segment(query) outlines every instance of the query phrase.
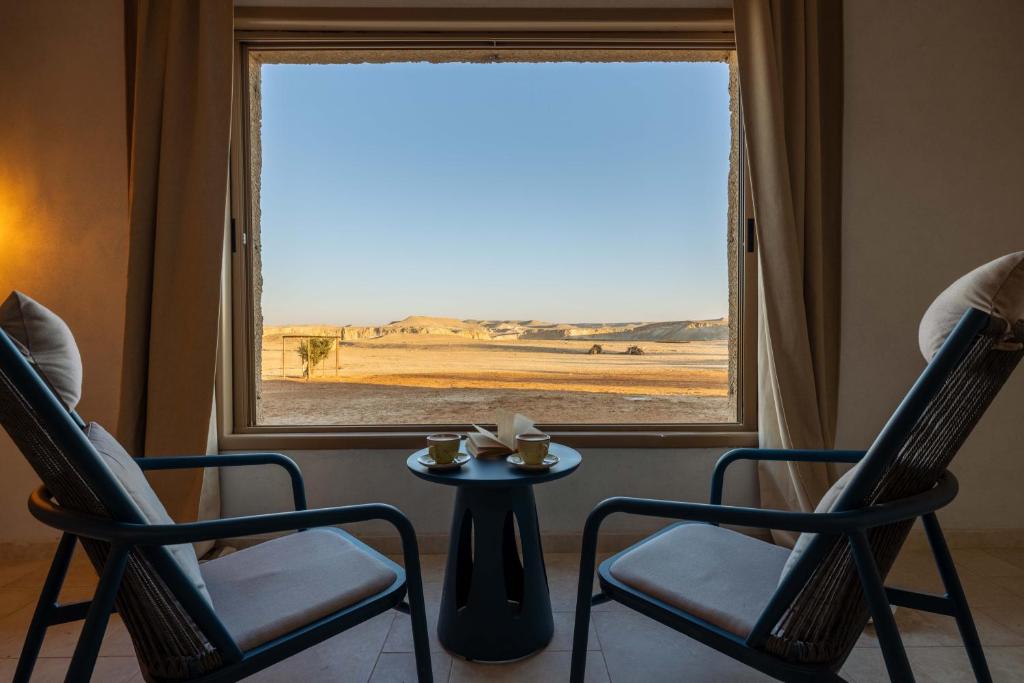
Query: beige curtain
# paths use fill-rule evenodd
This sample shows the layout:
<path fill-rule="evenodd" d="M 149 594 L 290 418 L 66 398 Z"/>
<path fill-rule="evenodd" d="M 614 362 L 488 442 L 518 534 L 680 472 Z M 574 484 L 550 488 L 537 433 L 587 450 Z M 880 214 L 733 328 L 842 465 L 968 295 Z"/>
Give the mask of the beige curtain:
<path fill-rule="evenodd" d="M 129 167 L 130 223 L 129 272 L 119 437 L 134 454 L 157 455 L 207 453 L 213 403 L 227 190 L 232 79 L 232 0 L 173 2 L 158 0 L 126 0 L 125 25 L 130 152 Z M 202 470 L 154 473 L 153 486 L 176 520 L 195 520 L 204 488 Z M 217 512 L 218 487 L 207 484 L 203 510 Z"/>
<path fill-rule="evenodd" d="M 741 95 L 759 250 L 760 282 L 760 370 L 759 385 L 761 446 L 784 448 L 830 448 L 834 446 L 837 396 L 840 311 L 840 258 L 842 106 L 842 6 L 838 0 L 735 0 L 734 9 Z M 801 463 L 762 463 L 759 467 L 761 502 L 766 507 L 799 510 L 812 510 L 829 485 L 833 475 L 825 465 Z M 792 535 L 776 534 L 777 543 L 792 544 Z"/>

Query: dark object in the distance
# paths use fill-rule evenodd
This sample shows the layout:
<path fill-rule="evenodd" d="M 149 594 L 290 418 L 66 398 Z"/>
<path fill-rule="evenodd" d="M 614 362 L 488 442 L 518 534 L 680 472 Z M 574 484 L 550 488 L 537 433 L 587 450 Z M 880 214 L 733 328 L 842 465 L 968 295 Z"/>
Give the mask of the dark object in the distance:
<path fill-rule="evenodd" d="M 598 344 L 593 344 L 587 353 L 590 355 L 595 355 L 603 353 L 603 347 Z"/>
<path fill-rule="evenodd" d="M 634 345 L 627 348 L 624 354 L 631 355 L 643 355 L 644 353 L 643 349 L 638 346 Z"/>

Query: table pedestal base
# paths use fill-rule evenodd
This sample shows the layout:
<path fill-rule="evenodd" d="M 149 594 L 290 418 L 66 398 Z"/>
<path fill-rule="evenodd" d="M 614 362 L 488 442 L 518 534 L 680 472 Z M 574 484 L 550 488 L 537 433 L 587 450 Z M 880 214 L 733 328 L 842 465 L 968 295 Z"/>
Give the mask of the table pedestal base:
<path fill-rule="evenodd" d="M 451 652 L 471 660 L 500 661 L 521 658 L 545 647 L 553 636 L 553 619 L 532 485 L 523 485 L 507 488 L 461 487 L 457 490 L 438 627 L 439 641 Z M 520 543 L 515 542 L 517 526 Z"/>

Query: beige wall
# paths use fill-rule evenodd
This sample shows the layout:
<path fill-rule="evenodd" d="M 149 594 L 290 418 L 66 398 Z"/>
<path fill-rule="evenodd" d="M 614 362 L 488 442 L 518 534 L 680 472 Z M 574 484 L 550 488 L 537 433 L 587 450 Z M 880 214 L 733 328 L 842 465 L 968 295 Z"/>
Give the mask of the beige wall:
<path fill-rule="evenodd" d="M 127 258 L 126 154 L 122 1 L 0 0 L 0 298 L 16 287 L 55 310 L 72 326 L 83 354 L 86 387 L 79 409 L 85 417 L 116 426 Z M 20 543 L 52 538 L 52 534 L 28 515 L 25 500 L 38 481 L 6 435 L 0 431 L 0 517 L 3 521 L 2 543 Z"/>
<path fill-rule="evenodd" d="M 1019 36 L 1024 24 L 1024 3 L 1017 0 L 847 0 L 845 7 L 845 84 L 843 320 L 839 440 L 842 446 L 864 446 L 876 434 L 924 364 L 916 346 L 917 321 L 934 296 L 958 275 L 996 256 L 1024 248 L 1024 218 L 1021 211 L 1024 159 L 1024 55 Z M 959 499 L 941 517 L 948 526 L 970 529 L 1024 526 L 1024 371 L 1020 369 L 953 464 L 962 486 Z"/>
<path fill-rule="evenodd" d="M 1024 119 L 1024 95 L 1018 81 L 1024 70 L 1024 52 L 1015 49 L 1016 32 L 1024 23 L 1024 2 L 847 0 L 846 7 L 846 101 L 844 191 L 844 321 L 840 421 L 841 446 L 866 446 L 923 365 L 916 349 L 916 322 L 932 297 L 957 274 L 995 255 L 1024 247 L 1024 225 L 1018 208 L 1024 143 L 1016 130 Z M 81 408 L 86 417 L 115 424 L 126 264 L 125 141 L 121 2 L 117 1 L 0 0 L 0 295 L 15 286 L 42 300 L 70 321 L 83 350 L 87 387 Z M 944 518 L 959 529 L 1024 526 L 1024 499 L 1017 490 L 1024 479 L 1024 376 L 1019 374 L 978 430 L 955 467 L 964 487 L 960 499 Z M 587 476 L 557 492 L 568 500 L 540 500 L 561 532 L 573 528 L 593 500 L 615 493 L 703 498 L 712 457 L 704 453 L 599 454 Z M 37 481 L 5 436 L 0 435 L 0 519 L 5 520 L 1 543 L 36 541 L 53 537 L 27 515 L 24 500 Z M 616 464 L 648 457 L 656 464 L 654 481 L 639 476 L 623 491 L 615 482 Z M 304 464 L 333 477 L 347 460 L 366 461 L 355 454 L 302 454 Z M 380 499 L 393 500 L 392 479 L 357 469 L 338 481 L 381 488 Z M 242 481 L 228 480 L 224 504 L 232 512 L 250 511 L 250 501 L 240 499 Z M 333 502 L 351 490 L 325 485 L 316 498 Z M 751 492 L 751 482 L 744 482 L 736 493 Z M 425 500 L 423 515 L 437 515 Z"/>

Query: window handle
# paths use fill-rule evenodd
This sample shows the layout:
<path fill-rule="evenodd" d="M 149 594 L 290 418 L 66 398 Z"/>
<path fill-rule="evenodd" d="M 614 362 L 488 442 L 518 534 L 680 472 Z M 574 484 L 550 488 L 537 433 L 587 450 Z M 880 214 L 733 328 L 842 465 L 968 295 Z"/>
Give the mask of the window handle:
<path fill-rule="evenodd" d="M 756 237 L 755 226 L 755 218 L 748 218 L 746 224 L 746 251 L 749 253 L 753 253 L 755 249 L 755 241 Z"/>

